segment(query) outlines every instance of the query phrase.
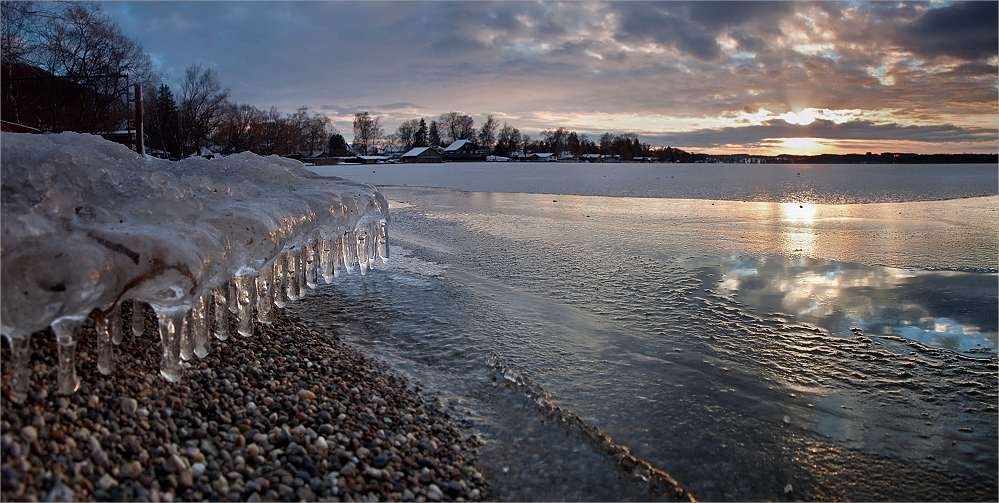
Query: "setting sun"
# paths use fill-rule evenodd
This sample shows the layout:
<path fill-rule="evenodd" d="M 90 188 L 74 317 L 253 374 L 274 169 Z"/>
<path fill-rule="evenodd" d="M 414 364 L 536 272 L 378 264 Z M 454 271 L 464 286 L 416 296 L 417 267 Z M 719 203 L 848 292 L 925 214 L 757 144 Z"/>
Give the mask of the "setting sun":
<path fill-rule="evenodd" d="M 780 151 L 786 153 L 792 153 L 800 155 L 814 155 L 833 152 L 835 148 L 828 144 L 830 140 L 819 138 L 783 138 L 775 139 L 780 142 L 775 148 Z"/>

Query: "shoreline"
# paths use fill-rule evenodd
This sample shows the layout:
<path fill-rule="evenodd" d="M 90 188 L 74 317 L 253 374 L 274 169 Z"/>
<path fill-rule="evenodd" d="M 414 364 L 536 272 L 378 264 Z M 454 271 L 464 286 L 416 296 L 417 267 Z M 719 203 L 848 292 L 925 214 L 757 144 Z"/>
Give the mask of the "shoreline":
<path fill-rule="evenodd" d="M 158 372 L 160 342 L 153 320 L 147 316 L 146 333 L 136 338 L 129 332 L 116 350 L 116 368 L 107 377 L 98 373 L 92 319 L 85 323 L 77 347 L 77 370 L 82 386 L 73 396 L 55 395 L 55 338 L 36 335 L 31 338 L 31 391 L 22 404 L 9 396 L 10 349 L 2 343 L 2 429 L 1 433 L 3 501 L 74 500 L 216 501 L 437 500 L 480 500 L 488 497 L 488 485 L 475 466 L 480 441 L 470 432 L 459 427 L 439 405 L 425 401 L 418 388 L 377 361 L 346 345 L 337 334 L 322 333 L 305 321 L 279 309 L 272 325 L 259 325 L 254 337 L 231 335 L 227 341 L 212 340 L 214 346 L 204 359 L 192 358 L 181 380 L 170 384 Z"/>

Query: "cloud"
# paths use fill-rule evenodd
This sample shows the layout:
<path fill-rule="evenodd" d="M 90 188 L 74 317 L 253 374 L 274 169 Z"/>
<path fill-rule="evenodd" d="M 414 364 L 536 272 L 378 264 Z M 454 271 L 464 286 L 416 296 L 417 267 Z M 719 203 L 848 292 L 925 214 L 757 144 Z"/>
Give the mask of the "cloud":
<path fill-rule="evenodd" d="M 925 57 L 949 56 L 970 61 L 981 61 L 997 54 L 997 46 L 996 42 L 999 37 L 999 3 L 978 1 L 956 3 L 938 8 L 928 10 L 901 31 L 900 41 L 916 54 Z"/>
<path fill-rule="evenodd" d="M 110 2 L 103 5 L 159 63 L 173 86 L 187 65 L 198 63 L 216 70 L 236 101 L 290 113 L 303 105 L 344 120 L 364 110 L 383 117 L 383 125 L 391 132 L 402 120 L 460 109 L 478 119 L 492 112 L 524 131 L 562 126 L 579 129 L 599 123 L 639 132 L 643 118 L 674 118 L 676 126 L 648 132 L 650 138 L 717 138 L 718 130 L 692 125 L 743 109 L 772 111 L 775 115 L 809 109 L 891 111 L 900 129 L 868 129 L 905 138 L 938 134 L 951 126 L 960 131 L 996 122 L 996 3 L 775 2 Z M 753 141 L 789 133 L 774 123 L 726 133 Z M 573 124 L 571 117 L 634 117 L 637 123 L 629 127 L 613 120 Z M 817 129 L 814 134 L 865 134 L 859 124 L 855 129 Z"/>

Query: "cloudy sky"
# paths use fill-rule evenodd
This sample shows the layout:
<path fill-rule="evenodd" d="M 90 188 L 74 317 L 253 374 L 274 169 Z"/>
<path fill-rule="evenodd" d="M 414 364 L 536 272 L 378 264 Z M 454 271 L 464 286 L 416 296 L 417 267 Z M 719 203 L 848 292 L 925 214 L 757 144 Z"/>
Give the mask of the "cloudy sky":
<path fill-rule="evenodd" d="M 539 130 L 562 126 L 596 138 L 602 133 L 637 133 L 645 143 L 713 153 L 978 152 L 995 152 L 999 143 L 998 3 L 994 2 L 604 2 L 168 2 L 106 2 L 102 7 L 117 19 L 122 29 L 145 48 L 176 93 L 185 68 L 195 63 L 215 69 L 235 102 L 292 113 L 301 106 L 333 117 L 339 130 L 350 140 L 354 112 L 368 111 L 377 116 L 389 134 L 404 120 L 455 111 L 471 115 L 479 125 L 489 113 L 537 139 Z"/>

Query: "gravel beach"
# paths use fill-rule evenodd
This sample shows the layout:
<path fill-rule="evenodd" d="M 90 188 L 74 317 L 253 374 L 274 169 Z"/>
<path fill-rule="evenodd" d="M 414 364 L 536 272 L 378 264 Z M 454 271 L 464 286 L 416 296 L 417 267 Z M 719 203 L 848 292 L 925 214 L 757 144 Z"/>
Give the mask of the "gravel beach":
<path fill-rule="evenodd" d="M 2 343 L 2 501 L 112 500 L 169 501 L 480 500 L 488 497 L 487 483 L 475 467 L 479 439 L 456 423 L 438 403 L 426 402 L 415 386 L 343 343 L 336 334 L 322 333 L 300 319 L 279 311 L 272 325 L 259 325 L 256 336 L 216 341 L 205 359 L 193 358 L 180 382 L 168 383 L 158 372 L 160 344 L 150 312 L 143 337 L 126 336 L 116 353 L 116 368 L 108 377 L 98 373 L 92 322 L 85 323 L 77 348 L 77 370 L 82 384 L 76 394 L 62 397 L 54 393 L 56 342 L 52 335 L 31 338 L 31 393 L 22 403 L 10 397 L 11 350 Z"/>

